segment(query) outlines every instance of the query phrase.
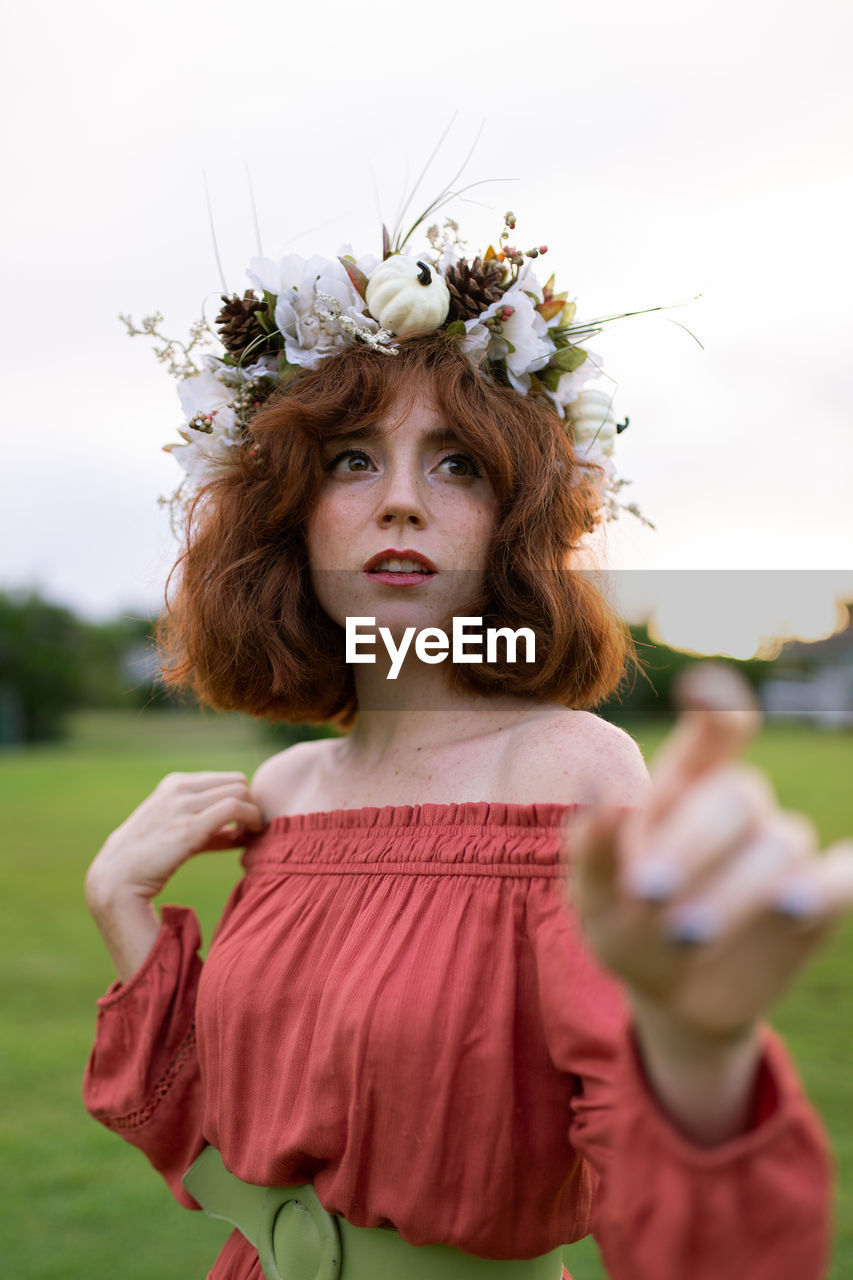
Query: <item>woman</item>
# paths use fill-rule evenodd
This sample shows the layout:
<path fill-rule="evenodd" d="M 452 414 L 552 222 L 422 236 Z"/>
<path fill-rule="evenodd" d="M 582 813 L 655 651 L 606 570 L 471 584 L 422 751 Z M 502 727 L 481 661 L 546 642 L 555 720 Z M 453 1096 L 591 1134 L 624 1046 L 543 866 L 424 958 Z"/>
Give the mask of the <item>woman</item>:
<path fill-rule="evenodd" d="M 214 706 L 293 720 L 336 721 L 344 736 L 300 744 L 265 761 L 250 784 L 241 773 L 171 774 L 107 840 L 87 875 L 87 900 L 115 962 L 118 981 L 99 1003 L 99 1032 L 85 1076 L 85 1103 L 97 1118 L 143 1149 L 185 1206 L 196 1205 L 180 1178 L 204 1149 L 213 1181 L 187 1181 L 207 1208 L 238 1223 L 211 1274 L 216 1280 L 333 1275 L 343 1247 L 343 1276 L 561 1276 L 560 1246 L 594 1231 L 614 1280 L 818 1279 L 826 1261 L 829 1178 L 827 1143 L 782 1045 L 759 1018 L 853 894 L 849 851 L 818 859 L 806 820 L 779 811 L 764 776 L 732 761 L 754 726 L 752 712 L 696 707 L 681 720 L 651 781 L 631 738 L 584 709 L 617 687 L 629 652 L 624 630 L 590 581 L 565 567 L 602 503 L 552 405 L 473 368 L 453 332 L 404 335 L 392 357 L 368 343 L 327 353 L 253 413 L 250 436 L 205 488 L 192 515 L 178 593 L 160 638 L 173 674 Z M 230 896 L 203 967 L 193 912 L 151 905 L 182 861 L 201 851 L 246 844 L 245 874 Z M 534 633 L 535 661 L 501 647 L 490 662 L 441 653 L 455 617 Z M 251 1188 L 311 1185 L 301 1196 L 329 1245 L 303 1241 L 292 1214 L 240 1209 Z M 373 629 L 375 662 L 345 661 L 344 632 L 350 619 Z"/>

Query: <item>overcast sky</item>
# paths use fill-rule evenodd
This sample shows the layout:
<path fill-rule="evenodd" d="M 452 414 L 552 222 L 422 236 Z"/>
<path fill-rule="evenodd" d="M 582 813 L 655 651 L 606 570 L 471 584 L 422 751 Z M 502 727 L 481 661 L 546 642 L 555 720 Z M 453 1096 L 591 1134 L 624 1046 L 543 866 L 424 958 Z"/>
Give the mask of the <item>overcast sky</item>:
<path fill-rule="evenodd" d="M 759 581 L 798 584 L 822 569 L 821 581 L 853 596 L 853 325 L 851 321 L 853 196 L 852 9 L 845 0 L 811 3 L 596 3 L 587 5 L 336 3 L 116 3 L 17 6 L 5 17 L 2 78 L 6 192 L 3 204 L 5 393 L 0 588 L 31 584 L 93 618 L 158 609 L 175 547 L 158 495 L 173 491 L 182 473 L 162 448 L 182 421 L 174 385 L 143 338 L 128 339 L 116 316 L 163 311 L 167 332 L 183 337 L 206 299 L 212 319 L 220 286 L 208 225 L 202 173 L 206 171 L 227 285 L 242 293 L 245 266 L 257 250 L 245 166 L 252 174 L 264 253 L 380 252 L 380 215 L 392 223 L 400 200 L 455 111 L 457 119 L 422 188 L 428 198 L 450 179 L 485 121 L 466 179 L 499 178 L 452 208 L 473 253 L 498 236 L 508 207 L 518 215 L 518 242 L 551 245 L 547 265 L 578 301 L 581 318 L 681 301 L 702 291 L 698 304 L 614 324 L 592 344 L 618 385 L 614 408 L 631 426 L 619 438 L 617 466 L 656 533 L 626 516 L 607 530 L 607 561 L 618 570 L 767 570 Z"/>

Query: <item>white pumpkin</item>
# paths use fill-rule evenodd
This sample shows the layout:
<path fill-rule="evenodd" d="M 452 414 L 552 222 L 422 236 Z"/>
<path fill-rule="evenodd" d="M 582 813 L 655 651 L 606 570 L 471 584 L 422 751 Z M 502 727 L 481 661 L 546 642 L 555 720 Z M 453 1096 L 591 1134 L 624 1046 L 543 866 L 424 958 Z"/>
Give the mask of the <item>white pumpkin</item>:
<path fill-rule="evenodd" d="M 609 456 L 613 454 L 617 428 L 616 420 L 612 407 L 612 396 L 606 391 L 596 388 L 588 388 L 581 391 L 569 410 L 574 428 L 574 438 L 578 445 L 587 445 L 594 440 L 605 455 Z"/>
<path fill-rule="evenodd" d="M 381 263 L 370 276 L 366 290 L 366 301 L 371 314 L 383 328 L 402 338 L 428 333 L 438 329 L 447 317 L 450 306 L 450 294 L 443 277 L 426 262 L 401 255 L 393 255 Z"/>

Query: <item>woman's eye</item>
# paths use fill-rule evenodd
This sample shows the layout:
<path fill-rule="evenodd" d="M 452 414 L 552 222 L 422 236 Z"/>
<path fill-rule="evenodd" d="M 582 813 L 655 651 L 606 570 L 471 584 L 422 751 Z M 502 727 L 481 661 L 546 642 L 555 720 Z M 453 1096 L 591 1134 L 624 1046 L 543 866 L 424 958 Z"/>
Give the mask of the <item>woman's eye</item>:
<path fill-rule="evenodd" d="M 449 475 L 480 477 L 482 473 L 473 459 L 467 455 L 459 453 L 444 457 L 439 465 L 443 467 L 447 466 Z"/>
<path fill-rule="evenodd" d="M 329 472 L 336 470 L 348 472 L 358 472 L 367 470 L 372 462 L 369 457 L 364 451 L 353 449 L 349 449 L 339 452 L 327 465 L 325 469 Z M 338 466 L 345 461 L 346 465 Z"/>

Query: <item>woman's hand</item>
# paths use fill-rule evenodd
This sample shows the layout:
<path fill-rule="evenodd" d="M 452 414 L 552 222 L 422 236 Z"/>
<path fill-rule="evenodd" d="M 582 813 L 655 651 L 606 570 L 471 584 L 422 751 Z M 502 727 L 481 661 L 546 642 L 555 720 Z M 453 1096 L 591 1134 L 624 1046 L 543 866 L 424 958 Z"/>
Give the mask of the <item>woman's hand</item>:
<path fill-rule="evenodd" d="M 198 853 L 237 847 L 244 843 L 247 831 L 259 831 L 263 824 L 261 812 L 251 800 L 246 774 L 232 772 L 170 773 L 128 818 L 109 837 L 91 865 L 87 878 L 87 891 L 97 896 L 111 896 L 117 893 L 130 893 L 147 900 L 154 898 L 179 867 L 192 856 Z"/>
<path fill-rule="evenodd" d="M 158 933 L 160 924 L 150 902 L 184 862 L 198 853 L 240 847 L 249 833 L 259 831 L 264 824 L 261 812 L 251 799 L 246 775 L 233 772 L 200 772 L 168 774 L 123 824 L 113 831 L 91 864 L 86 877 L 86 900 L 113 958 L 120 979 L 125 982 L 145 959 Z"/>
<path fill-rule="evenodd" d="M 660 1079 L 691 1063 L 750 1058 L 745 1051 L 758 1019 L 785 988 L 843 912 L 853 906 L 853 841 L 841 841 L 819 856 L 814 828 L 801 814 L 780 810 L 767 777 L 755 768 L 733 762 L 761 722 L 749 689 L 731 669 L 708 663 L 689 667 L 683 690 L 684 712 L 654 762 L 648 803 L 634 811 L 619 810 L 604 798 L 572 822 L 573 896 L 592 947 L 602 963 L 623 979 L 632 1002 L 638 1036 Z"/>

